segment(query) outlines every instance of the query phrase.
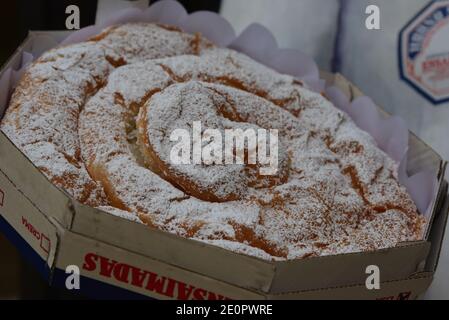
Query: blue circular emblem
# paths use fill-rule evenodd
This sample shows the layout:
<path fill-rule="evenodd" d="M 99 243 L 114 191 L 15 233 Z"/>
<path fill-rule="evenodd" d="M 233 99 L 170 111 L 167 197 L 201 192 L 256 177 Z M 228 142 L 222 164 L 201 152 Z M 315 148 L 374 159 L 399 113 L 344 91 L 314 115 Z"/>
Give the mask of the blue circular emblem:
<path fill-rule="evenodd" d="M 399 54 L 400 74 L 402 79 L 410 85 L 433 104 L 436 105 L 449 102 L 449 0 L 444 0 L 434 1 L 428 5 L 411 20 L 400 33 Z"/>

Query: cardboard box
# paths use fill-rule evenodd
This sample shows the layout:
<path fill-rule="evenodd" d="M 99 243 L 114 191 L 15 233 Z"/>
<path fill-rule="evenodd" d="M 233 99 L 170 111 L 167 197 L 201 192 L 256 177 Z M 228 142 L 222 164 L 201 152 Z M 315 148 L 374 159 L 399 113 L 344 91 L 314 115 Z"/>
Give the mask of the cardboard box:
<path fill-rule="evenodd" d="M 438 169 L 438 194 L 433 201 L 433 213 L 426 240 L 410 243 L 404 243 L 395 248 L 373 252 L 358 253 L 280 262 L 271 262 L 235 253 L 216 247 L 149 228 L 143 225 L 122 219 L 78 203 L 48 181 L 45 177 L 9 140 L 4 134 L 0 132 L 0 188 L 1 192 L 0 229 L 35 265 L 51 285 L 64 286 L 67 276 L 65 272 L 67 266 L 74 265 L 79 267 L 81 274 L 81 291 L 90 296 L 171 299 L 402 299 L 415 299 L 428 288 L 437 267 L 448 211 L 447 184 L 443 181 L 446 163 L 429 147 L 413 135 L 410 139 L 411 154 L 409 161 L 409 172 L 413 173 L 428 167 Z M 37 36 L 46 35 L 60 37 L 65 33 L 55 32 L 32 32 L 2 70 L 1 75 L 9 67 L 16 68 L 21 64 L 22 50 L 31 50 Z M 371 291 L 366 288 L 366 268 L 370 265 L 377 265 L 381 271 L 381 289 Z M 359 90 L 339 75 L 328 78 L 352 98 L 361 94 Z"/>

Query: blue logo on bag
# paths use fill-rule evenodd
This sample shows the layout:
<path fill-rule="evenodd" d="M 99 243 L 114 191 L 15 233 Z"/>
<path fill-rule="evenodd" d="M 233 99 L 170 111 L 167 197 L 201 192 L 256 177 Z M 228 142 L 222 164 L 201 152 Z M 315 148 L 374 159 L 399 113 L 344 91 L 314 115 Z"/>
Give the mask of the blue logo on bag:
<path fill-rule="evenodd" d="M 401 78 L 409 84 L 421 94 L 435 105 L 449 102 L 449 1 L 433 1 L 428 5 L 412 19 L 400 33 L 399 54 L 400 72 Z"/>

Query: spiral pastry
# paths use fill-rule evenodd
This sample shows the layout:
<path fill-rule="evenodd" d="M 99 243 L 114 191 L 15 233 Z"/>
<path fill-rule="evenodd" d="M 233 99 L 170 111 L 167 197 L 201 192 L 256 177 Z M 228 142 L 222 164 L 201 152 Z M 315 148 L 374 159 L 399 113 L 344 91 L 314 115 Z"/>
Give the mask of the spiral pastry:
<path fill-rule="evenodd" d="M 91 179 L 81 158 L 78 134 L 78 118 L 83 105 L 106 83 L 109 73 L 121 65 L 158 58 L 187 54 L 198 54 L 211 44 L 200 37 L 183 33 L 175 28 L 161 25 L 138 23 L 132 23 L 108 28 L 99 35 L 87 42 L 54 49 L 45 53 L 30 66 L 24 75 L 14 93 L 9 107 L 2 122 L 1 128 L 9 137 L 35 164 L 54 184 L 62 188 L 81 202 L 94 206 L 107 205 L 107 200 L 101 187 Z"/>
<path fill-rule="evenodd" d="M 392 247 L 401 242 L 421 239 L 425 221 L 418 213 L 412 200 L 395 176 L 397 164 L 378 148 L 371 136 L 359 129 L 346 114 L 338 110 L 324 97 L 311 91 L 295 78 L 280 74 L 235 51 L 217 48 L 200 37 L 183 33 L 175 28 L 150 24 L 128 24 L 111 28 L 87 42 L 53 50 L 42 57 L 28 70 L 15 93 L 1 128 L 52 181 L 80 201 L 120 216 L 128 215 L 152 227 L 235 251 L 266 259 L 284 260 Z M 195 123 L 201 123 L 201 135 L 208 127 L 225 137 L 227 130 L 276 130 L 278 136 L 276 170 L 271 174 L 263 174 L 261 164 L 219 162 L 226 156 L 217 150 L 215 161 L 194 163 L 192 153 L 185 163 L 174 163 L 172 157 L 176 142 L 172 134 L 178 130 L 191 133 Z M 206 149 L 215 136 L 199 143 Z M 245 145 L 243 158 L 248 160 L 250 150 Z M 234 161 L 239 156 L 233 151 Z"/>

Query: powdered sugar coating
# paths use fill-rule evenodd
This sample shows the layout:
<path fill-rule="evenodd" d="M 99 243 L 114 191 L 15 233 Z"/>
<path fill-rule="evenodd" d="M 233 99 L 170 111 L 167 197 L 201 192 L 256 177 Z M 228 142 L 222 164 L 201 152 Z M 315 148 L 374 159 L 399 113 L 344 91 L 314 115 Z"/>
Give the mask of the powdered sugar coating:
<path fill-rule="evenodd" d="M 85 103 L 105 82 L 110 72 L 117 67 L 127 63 L 182 54 L 194 54 L 211 45 L 199 36 L 193 36 L 165 26 L 141 23 L 133 23 L 109 28 L 100 35 L 87 42 L 56 48 L 45 53 L 28 68 L 15 91 L 9 107 L 0 127 L 16 145 L 34 162 L 51 181 L 82 202 L 94 206 L 100 206 L 108 203 L 101 186 L 92 180 L 86 170 L 81 157 L 78 134 L 78 116 Z"/>
<path fill-rule="evenodd" d="M 84 149 L 87 159 L 93 159 L 93 167 L 105 164 L 108 179 L 116 179 L 114 193 L 124 207 L 138 212 L 142 220 L 160 229 L 262 258 L 287 259 L 376 249 L 419 238 L 422 224 L 412 201 L 394 177 L 396 164 L 377 147 L 371 136 L 357 128 L 347 115 L 337 109 L 323 97 L 308 90 L 288 76 L 279 75 L 233 51 L 213 49 L 200 56 L 183 56 L 154 60 L 122 67 L 110 75 L 108 84 L 86 106 L 81 119 L 81 137 L 87 137 Z M 235 186 L 240 177 L 233 174 L 233 168 L 228 166 L 209 168 L 202 166 L 185 166 L 177 173 L 167 172 L 150 157 L 140 154 L 151 170 L 144 170 L 127 132 L 134 134 L 134 118 L 139 109 L 137 136 L 142 137 L 140 143 L 152 148 L 165 165 L 169 165 L 168 155 L 172 146 L 168 138 L 173 129 L 183 128 L 196 119 L 215 128 L 220 125 L 212 107 L 220 106 L 229 112 L 236 112 L 244 121 L 242 128 L 255 123 L 267 129 L 274 128 L 280 129 L 282 138 L 287 141 L 288 150 L 280 150 L 290 155 L 289 178 L 287 182 L 268 188 L 258 189 Z M 198 178 L 190 180 L 209 188 L 217 181 L 222 188 L 232 188 L 232 192 L 239 193 L 238 201 L 215 203 L 198 199 L 191 188 L 178 189 L 172 185 L 188 174 Z M 216 190 L 218 195 L 227 195 L 227 189 Z M 284 89 L 280 94 L 275 87 L 281 82 Z"/>
<path fill-rule="evenodd" d="M 88 175 L 81 160 L 81 155 L 77 130 L 79 112 L 89 95 L 95 92 L 112 68 L 104 58 L 104 49 L 96 43 L 84 43 L 75 45 L 52 50 L 46 53 L 31 66 L 26 72 L 15 91 L 10 105 L 2 122 L 1 128 L 8 136 L 39 168 L 51 181 L 68 192 L 78 200 L 91 205 L 100 205 L 107 200 L 102 190 Z"/>
<path fill-rule="evenodd" d="M 108 206 L 104 206 L 96 208 L 98 209 L 108 213 L 114 216 L 128 220 L 134 222 L 138 223 L 142 223 L 140 219 L 134 214 L 128 211 L 121 210 L 117 208 Z"/>
<path fill-rule="evenodd" d="M 172 28 L 140 23 L 112 27 L 88 42 L 54 50 L 46 54 L 28 70 L 15 94 L 2 126 L 4 131 L 55 184 L 65 189 L 77 199 L 119 216 L 139 217 L 144 223 L 172 233 L 264 259 L 284 260 L 392 247 L 400 242 L 420 239 L 424 222 L 406 191 L 395 179 L 396 164 L 376 146 L 372 137 L 358 128 L 347 115 L 337 109 L 324 97 L 309 90 L 295 78 L 280 74 L 232 50 L 215 48 L 197 36 L 190 36 Z M 225 118 L 218 123 L 210 107 L 218 101 L 229 111 L 235 112 L 244 119 L 239 124 L 281 130 L 281 155 L 288 159 L 288 179 L 260 188 L 248 188 L 239 168 L 226 167 L 209 169 L 192 166 L 177 170 L 173 180 L 167 179 L 173 172 L 167 172 L 146 153 L 148 145 L 165 164 L 170 145 L 160 131 L 170 131 L 197 118 L 212 125 L 229 125 Z M 225 202 L 220 203 L 201 200 L 191 189 L 175 187 L 174 180 L 187 177 Z M 173 122 L 174 111 L 187 112 L 188 116 L 180 116 Z M 231 201 L 225 197 L 230 193 L 239 194 Z M 211 180 L 211 171 L 221 178 Z"/>

